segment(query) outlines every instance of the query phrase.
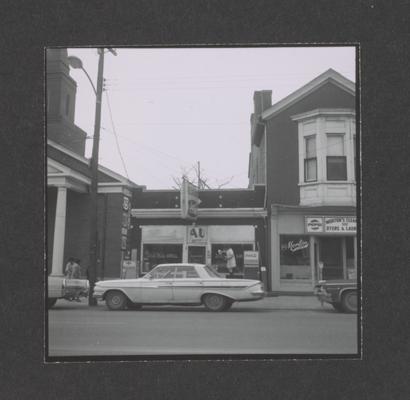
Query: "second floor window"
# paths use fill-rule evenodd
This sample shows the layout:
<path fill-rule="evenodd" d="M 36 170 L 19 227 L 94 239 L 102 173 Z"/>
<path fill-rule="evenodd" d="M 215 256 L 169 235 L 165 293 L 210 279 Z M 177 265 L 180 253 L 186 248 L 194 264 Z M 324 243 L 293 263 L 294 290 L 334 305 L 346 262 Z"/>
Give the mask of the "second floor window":
<path fill-rule="evenodd" d="M 305 138 L 305 155 L 304 166 L 305 182 L 310 182 L 317 181 L 317 166 L 316 143 L 316 136 L 310 136 Z"/>
<path fill-rule="evenodd" d="M 347 172 L 346 159 L 344 147 L 344 135 L 334 134 L 327 134 L 327 155 L 326 159 L 327 173 L 327 180 L 347 180 Z"/>

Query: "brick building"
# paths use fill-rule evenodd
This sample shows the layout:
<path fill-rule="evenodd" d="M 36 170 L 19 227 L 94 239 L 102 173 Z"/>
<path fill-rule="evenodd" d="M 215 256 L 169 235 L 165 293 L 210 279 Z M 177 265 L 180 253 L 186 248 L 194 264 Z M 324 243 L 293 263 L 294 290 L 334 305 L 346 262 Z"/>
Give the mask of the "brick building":
<path fill-rule="evenodd" d="M 46 194 L 47 226 L 47 269 L 49 274 L 62 275 L 68 257 L 80 258 L 84 276 L 89 258 L 89 217 L 90 160 L 84 156 L 87 134 L 74 124 L 76 89 L 76 83 L 70 76 L 66 49 L 47 49 L 47 190 Z M 98 185 L 98 277 L 120 277 L 123 258 L 127 251 L 130 215 L 131 190 L 139 186 L 122 176 L 100 165 L 99 170 Z"/>
<path fill-rule="evenodd" d="M 272 291 L 312 291 L 313 284 L 319 279 L 347 278 L 356 276 L 357 260 L 356 194 L 356 107 L 355 84 L 335 71 L 330 69 L 277 103 L 271 104 L 271 91 L 266 90 L 254 92 L 254 112 L 251 117 L 251 151 L 249 161 L 249 188 L 262 184 L 266 184 L 266 208 L 268 215 L 267 241 L 268 245 L 269 286 Z"/>

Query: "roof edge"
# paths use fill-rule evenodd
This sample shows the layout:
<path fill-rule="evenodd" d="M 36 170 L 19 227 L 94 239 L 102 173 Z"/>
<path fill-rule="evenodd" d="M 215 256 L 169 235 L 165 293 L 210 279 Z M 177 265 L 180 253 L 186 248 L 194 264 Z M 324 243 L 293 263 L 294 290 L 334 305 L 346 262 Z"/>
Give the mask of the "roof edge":
<path fill-rule="evenodd" d="M 326 71 L 286 97 L 273 105 L 262 113 L 261 116 L 262 120 L 266 120 L 271 118 L 286 108 L 294 104 L 302 99 L 328 82 L 332 82 L 342 89 L 355 96 L 356 88 L 356 84 L 336 71 L 330 68 Z"/>

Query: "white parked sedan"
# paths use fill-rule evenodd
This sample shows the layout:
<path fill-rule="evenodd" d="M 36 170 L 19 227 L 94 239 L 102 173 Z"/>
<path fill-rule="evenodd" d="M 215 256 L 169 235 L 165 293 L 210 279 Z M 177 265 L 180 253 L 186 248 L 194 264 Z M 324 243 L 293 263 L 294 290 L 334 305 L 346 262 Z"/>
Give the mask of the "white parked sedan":
<path fill-rule="evenodd" d="M 99 300 L 105 300 L 107 307 L 111 310 L 120 310 L 126 308 L 137 309 L 144 305 L 204 305 L 209 311 L 224 311 L 229 309 L 234 302 L 261 300 L 264 296 L 262 284 L 259 280 L 237 279 L 227 279 L 221 276 L 210 267 L 202 264 L 160 264 L 142 278 L 102 281 L 96 283 L 93 296 Z"/>

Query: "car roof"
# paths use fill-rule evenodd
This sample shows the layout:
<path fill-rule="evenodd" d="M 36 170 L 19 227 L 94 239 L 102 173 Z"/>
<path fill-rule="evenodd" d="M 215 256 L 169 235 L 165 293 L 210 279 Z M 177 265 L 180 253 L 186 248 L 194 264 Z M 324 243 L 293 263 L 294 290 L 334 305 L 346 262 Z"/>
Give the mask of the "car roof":
<path fill-rule="evenodd" d="M 155 268 L 161 266 L 190 266 L 199 267 L 203 267 L 207 266 L 205 264 L 193 263 L 166 263 L 162 264 L 158 264 Z"/>

